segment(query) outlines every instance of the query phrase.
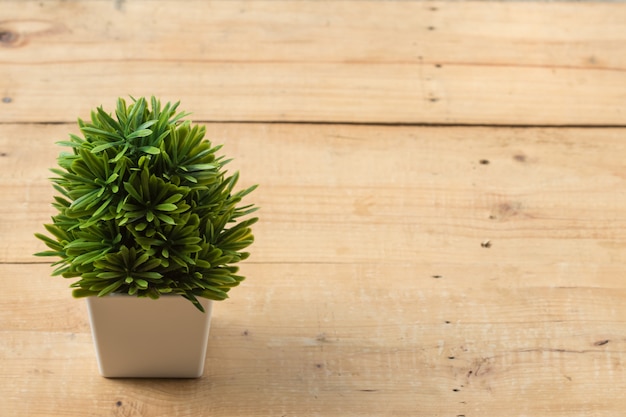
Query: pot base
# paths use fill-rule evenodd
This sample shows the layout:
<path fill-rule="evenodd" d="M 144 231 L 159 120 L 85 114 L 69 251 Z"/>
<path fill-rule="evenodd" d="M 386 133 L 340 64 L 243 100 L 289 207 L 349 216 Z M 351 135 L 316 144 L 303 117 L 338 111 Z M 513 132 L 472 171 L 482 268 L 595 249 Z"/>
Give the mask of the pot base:
<path fill-rule="evenodd" d="M 98 359 L 99 371 L 103 377 L 170 378 L 197 378 L 203 374 L 210 323 L 212 300 L 198 298 L 206 313 L 200 312 L 191 302 L 178 295 L 161 296 L 158 300 L 116 294 L 103 297 L 88 297 L 87 302 L 93 338 Z"/>

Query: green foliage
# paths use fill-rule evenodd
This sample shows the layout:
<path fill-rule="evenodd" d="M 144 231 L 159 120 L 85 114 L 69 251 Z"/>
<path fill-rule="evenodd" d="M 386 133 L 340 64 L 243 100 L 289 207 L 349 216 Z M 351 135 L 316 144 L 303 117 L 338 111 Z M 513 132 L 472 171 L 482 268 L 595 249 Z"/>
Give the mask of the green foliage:
<path fill-rule="evenodd" d="M 187 114 L 176 111 L 179 103 L 163 105 L 153 97 L 149 104 L 145 98 L 136 99 L 129 105 L 119 98 L 114 115 L 106 113 L 101 107 L 91 113 L 91 122 L 77 121 L 83 136 L 71 135 L 69 141 L 59 142 L 72 151 L 60 154 L 52 183 L 59 194 L 52 205 L 59 211 L 45 227 L 49 235 L 35 234 L 51 249 L 35 255 L 59 257 L 53 275 L 80 279 L 72 284 L 74 296 L 104 296 L 113 292 L 157 299 L 162 294 L 180 294 L 202 310 L 197 297 L 219 300 L 227 298 L 228 291 L 243 280 L 234 264 L 247 258 L 250 254 L 242 251 L 253 242 L 251 226 L 258 218 L 239 219 L 257 210 L 252 205 L 240 206 L 243 197 L 257 186 L 235 192 L 238 173 L 228 176 L 223 168 L 228 161 L 215 155 L 220 147 L 212 147 L 209 141 L 204 140 L 205 128 L 182 120 Z"/>

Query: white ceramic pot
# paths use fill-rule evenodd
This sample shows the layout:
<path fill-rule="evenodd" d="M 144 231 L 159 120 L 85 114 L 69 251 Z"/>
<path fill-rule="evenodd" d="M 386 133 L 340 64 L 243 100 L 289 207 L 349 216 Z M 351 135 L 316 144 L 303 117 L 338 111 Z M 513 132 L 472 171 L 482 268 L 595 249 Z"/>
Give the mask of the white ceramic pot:
<path fill-rule="evenodd" d="M 128 377 L 193 378 L 200 377 L 203 372 L 210 324 L 212 301 L 203 298 L 199 299 L 206 313 L 200 312 L 191 302 L 178 295 L 161 296 L 158 300 L 115 294 L 103 297 L 88 297 L 87 302 L 100 373 L 105 377 Z"/>

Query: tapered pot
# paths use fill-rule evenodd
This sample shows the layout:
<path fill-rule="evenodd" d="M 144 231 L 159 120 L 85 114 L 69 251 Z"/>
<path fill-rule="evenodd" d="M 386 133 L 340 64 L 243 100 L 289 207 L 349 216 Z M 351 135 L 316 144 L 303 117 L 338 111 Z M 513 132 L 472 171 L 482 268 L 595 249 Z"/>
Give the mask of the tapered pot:
<path fill-rule="evenodd" d="M 189 301 L 178 295 L 167 295 L 155 300 L 118 294 L 103 297 L 88 297 L 87 302 L 92 332 L 100 372 L 103 377 L 172 378 L 199 378 L 203 372 L 210 324 L 212 301 L 207 299 L 199 298 L 206 313 L 201 312 Z"/>

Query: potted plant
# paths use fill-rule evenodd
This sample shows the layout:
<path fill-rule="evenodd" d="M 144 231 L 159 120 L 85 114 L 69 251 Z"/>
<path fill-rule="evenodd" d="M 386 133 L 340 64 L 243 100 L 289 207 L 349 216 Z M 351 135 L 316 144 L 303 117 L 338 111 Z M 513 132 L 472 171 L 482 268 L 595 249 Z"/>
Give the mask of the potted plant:
<path fill-rule="evenodd" d="M 45 227 L 49 235 L 35 234 L 51 249 L 35 255 L 59 257 L 53 275 L 79 279 L 71 284 L 74 297 L 86 297 L 100 372 L 105 377 L 199 377 L 203 372 L 212 300 L 227 299 L 229 290 L 243 280 L 234 264 L 247 258 L 249 253 L 242 251 L 253 242 L 251 226 L 258 218 L 247 216 L 257 209 L 252 205 L 241 205 L 241 200 L 257 186 L 235 192 L 238 174 L 227 175 L 224 166 L 230 161 L 216 155 L 220 148 L 204 140 L 205 128 L 182 119 L 189 114 L 176 111 L 179 103 L 162 105 L 155 97 L 134 99 L 129 105 L 120 97 L 113 115 L 100 108 L 91 112 L 91 122 L 77 121 L 83 137 L 71 134 L 69 141 L 59 142 L 70 150 L 60 154 L 52 183 L 59 195 L 54 197 L 53 205 L 58 212 Z"/>

